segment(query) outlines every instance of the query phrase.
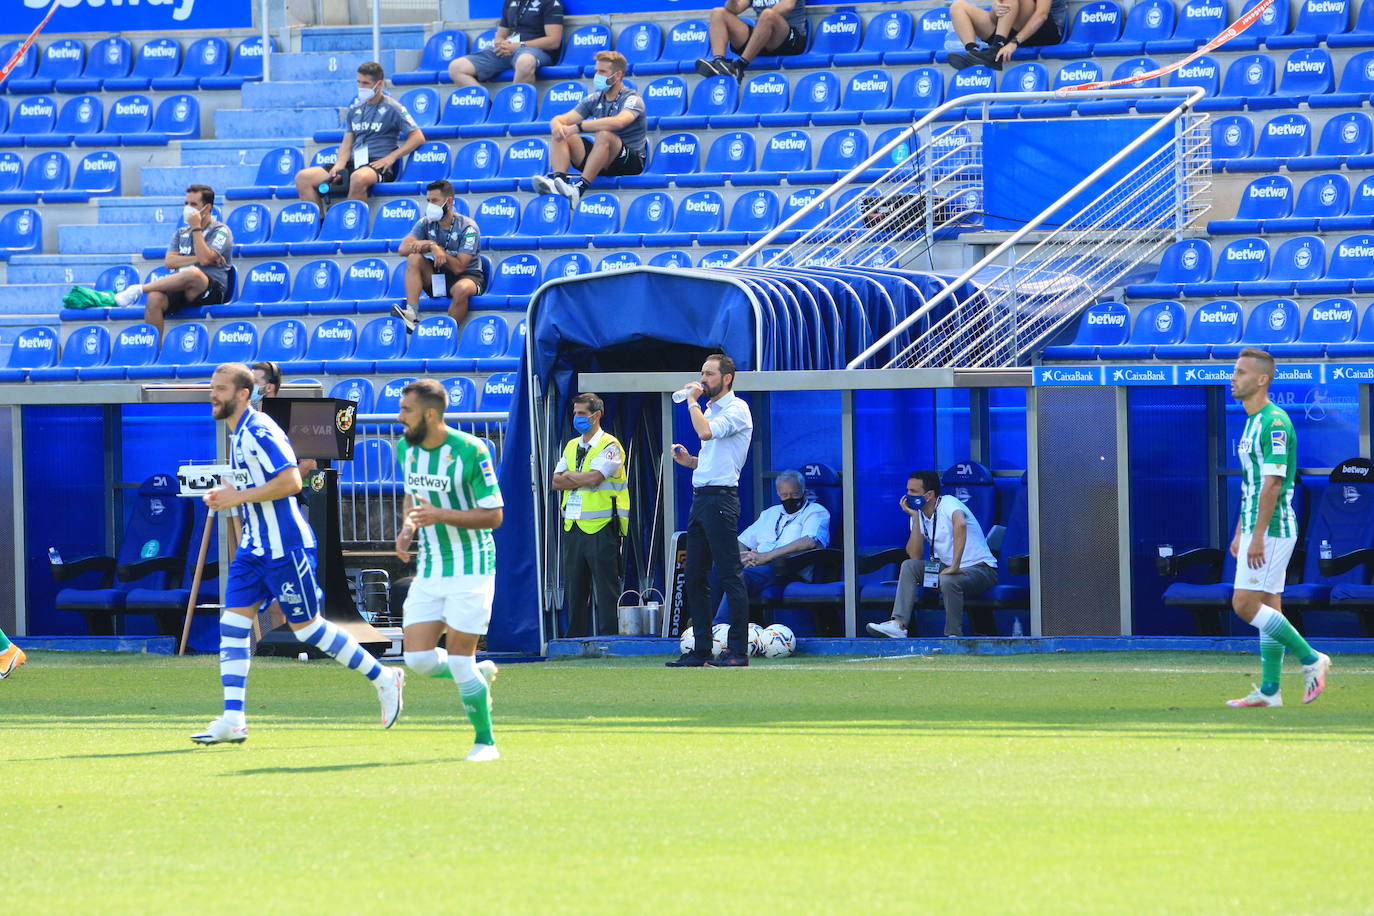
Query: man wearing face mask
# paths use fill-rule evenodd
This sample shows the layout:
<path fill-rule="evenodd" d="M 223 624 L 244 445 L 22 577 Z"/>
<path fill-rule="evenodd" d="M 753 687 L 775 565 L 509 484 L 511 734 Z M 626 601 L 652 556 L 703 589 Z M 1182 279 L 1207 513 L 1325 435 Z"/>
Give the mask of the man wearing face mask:
<path fill-rule="evenodd" d="M 595 393 L 582 393 L 573 399 L 573 428 L 580 434 L 568 442 L 552 476 L 552 489 L 561 492 L 561 512 L 563 519 L 563 569 L 569 613 L 569 636 L 611 635 L 617 631 L 616 608 L 621 589 L 619 565 L 620 540 L 628 531 L 630 504 L 623 448 L 616 438 L 600 428 L 605 404 Z M 590 598 L 594 611 L 595 630 L 589 626 L 587 607 Z"/>
<path fill-rule="evenodd" d="M 348 200 L 366 201 L 371 187 L 376 183 L 393 181 L 398 173 L 398 161 L 425 142 L 425 136 L 411 115 L 400 102 L 384 93 L 385 76 L 381 64 L 368 62 L 358 66 L 356 77 L 357 90 L 355 98 L 343 115 L 345 131 L 336 162 L 327 169 L 321 166 L 308 167 L 297 173 L 295 182 L 300 200 L 323 205 L 319 185 L 342 183 L 348 190 Z"/>
<path fill-rule="evenodd" d="M 557 193 L 567 198 L 574 213 L 591 183 L 599 176 L 640 175 L 648 158 L 645 103 L 641 95 L 623 85 L 627 61 L 619 52 L 603 51 L 596 54 L 594 89 L 573 110 L 552 119 L 550 161 L 552 172 L 531 179 L 536 192 L 543 194 Z M 567 169 L 574 165 L 582 172 L 578 178 L 570 178 Z M 594 140 L 584 137 L 578 127 L 593 134 Z"/>
<path fill-rule="evenodd" d="M 467 313 L 469 299 L 484 290 L 485 280 L 479 255 L 480 233 L 476 222 L 454 209 L 454 188 L 448 180 L 438 179 L 427 186 L 425 207 L 421 218 L 398 248 L 398 253 L 407 257 L 405 305 L 393 305 L 392 311 L 405 322 L 408 333 L 413 331 L 420 320 L 418 304 L 422 291 L 427 290 L 436 298 L 449 297 L 448 313 L 460 327 Z"/>
<path fill-rule="evenodd" d="M 132 284 L 114 295 L 116 306 L 131 307 L 146 293 L 144 320 L 155 327 L 161 337 L 166 315 L 183 307 L 216 305 L 224 302 L 233 245 L 232 234 L 228 227 L 213 216 L 214 190 L 198 183 L 187 188 L 183 213 L 185 225 L 174 232 L 163 265 L 174 273 L 145 284 Z"/>
<path fill-rule="evenodd" d="M 891 619 L 883 623 L 870 623 L 865 626 L 871 635 L 905 639 L 920 586 L 939 587 L 946 614 L 944 636 L 955 637 L 963 636 L 964 599 L 982 594 L 997 583 L 997 562 L 990 551 L 979 521 L 958 498 L 941 492 L 938 474 L 932 470 L 920 470 L 909 475 L 906 495 L 898 505 L 910 517 L 911 531 L 905 548 L 909 558 L 902 563 Z M 932 544 L 933 563 L 939 568 L 927 571 L 924 556 L 927 540 Z"/>
<path fill-rule="evenodd" d="M 768 586 L 776 581 L 774 562 L 790 555 L 828 546 L 830 514 L 819 502 L 807 502 L 804 477 L 798 470 L 788 469 L 778 474 L 775 486 L 779 504 L 764 509 L 755 522 L 739 535 L 738 539 L 744 582 L 751 601 L 757 601 Z M 727 602 L 721 601 L 718 605 L 714 623 L 728 623 Z"/>

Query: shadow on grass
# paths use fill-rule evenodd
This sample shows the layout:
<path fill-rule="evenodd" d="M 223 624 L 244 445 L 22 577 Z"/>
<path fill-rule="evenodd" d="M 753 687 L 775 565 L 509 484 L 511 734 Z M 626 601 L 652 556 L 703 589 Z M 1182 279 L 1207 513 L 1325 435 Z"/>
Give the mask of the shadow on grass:
<path fill-rule="evenodd" d="M 448 764 L 461 762 L 463 757 L 446 757 L 423 760 L 391 760 L 330 765 L 284 766 L 252 768 L 218 774 L 222 777 L 312 773 L 321 773 L 386 767 L 391 768 L 406 766 L 423 766 L 433 764 Z"/>

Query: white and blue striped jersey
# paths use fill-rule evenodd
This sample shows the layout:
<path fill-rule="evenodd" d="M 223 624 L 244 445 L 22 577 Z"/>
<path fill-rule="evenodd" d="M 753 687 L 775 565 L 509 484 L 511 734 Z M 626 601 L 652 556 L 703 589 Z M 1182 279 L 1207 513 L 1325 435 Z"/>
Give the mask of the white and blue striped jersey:
<path fill-rule="evenodd" d="M 255 556 L 278 559 L 297 548 L 313 548 L 317 545 L 314 535 L 301 513 L 295 498 L 291 496 L 267 502 L 248 502 L 239 507 L 243 531 L 238 549 L 250 551 Z M 262 486 L 286 468 L 297 466 L 297 459 L 284 431 L 270 417 L 250 407 L 245 412 L 230 440 L 231 467 L 247 472 L 248 487 Z"/>

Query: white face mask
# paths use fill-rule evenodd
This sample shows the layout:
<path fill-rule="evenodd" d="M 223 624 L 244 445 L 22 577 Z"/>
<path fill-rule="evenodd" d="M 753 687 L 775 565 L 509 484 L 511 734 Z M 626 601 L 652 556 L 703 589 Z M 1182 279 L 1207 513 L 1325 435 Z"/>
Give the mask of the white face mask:
<path fill-rule="evenodd" d="M 376 87 L 359 87 L 357 91 L 356 100 L 357 104 L 364 104 L 373 98 L 377 91 Z"/>
<path fill-rule="evenodd" d="M 200 211 L 195 207 L 188 204 L 184 206 L 183 213 L 184 219 L 189 223 L 190 218 L 197 215 Z"/>
<path fill-rule="evenodd" d="M 435 204 L 431 202 L 426 202 L 425 207 L 425 215 L 426 219 L 432 222 L 436 222 L 442 219 L 444 215 L 445 209 L 442 205 Z"/>

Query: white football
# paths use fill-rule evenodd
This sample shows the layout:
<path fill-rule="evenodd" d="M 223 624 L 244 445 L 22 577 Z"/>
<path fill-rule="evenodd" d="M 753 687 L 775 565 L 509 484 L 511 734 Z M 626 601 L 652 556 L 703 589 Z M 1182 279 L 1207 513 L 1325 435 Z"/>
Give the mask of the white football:
<path fill-rule="evenodd" d="M 764 629 L 756 623 L 749 623 L 748 654 L 751 656 L 758 656 L 762 654 L 764 643 Z"/>
<path fill-rule="evenodd" d="M 682 633 L 680 637 L 680 652 L 684 654 L 695 651 L 695 637 L 692 629 L 689 625 Z"/>
<path fill-rule="evenodd" d="M 774 624 L 764 629 L 762 654 L 769 658 L 779 658 L 791 655 L 795 648 L 795 637 L 792 631 L 787 626 L 780 624 Z"/>
<path fill-rule="evenodd" d="M 729 624 L 715 624 L 712 629 L 712 644 L 711 651 L 713 657 L 718 657 L 727 646 L 729 634 Z"/>

